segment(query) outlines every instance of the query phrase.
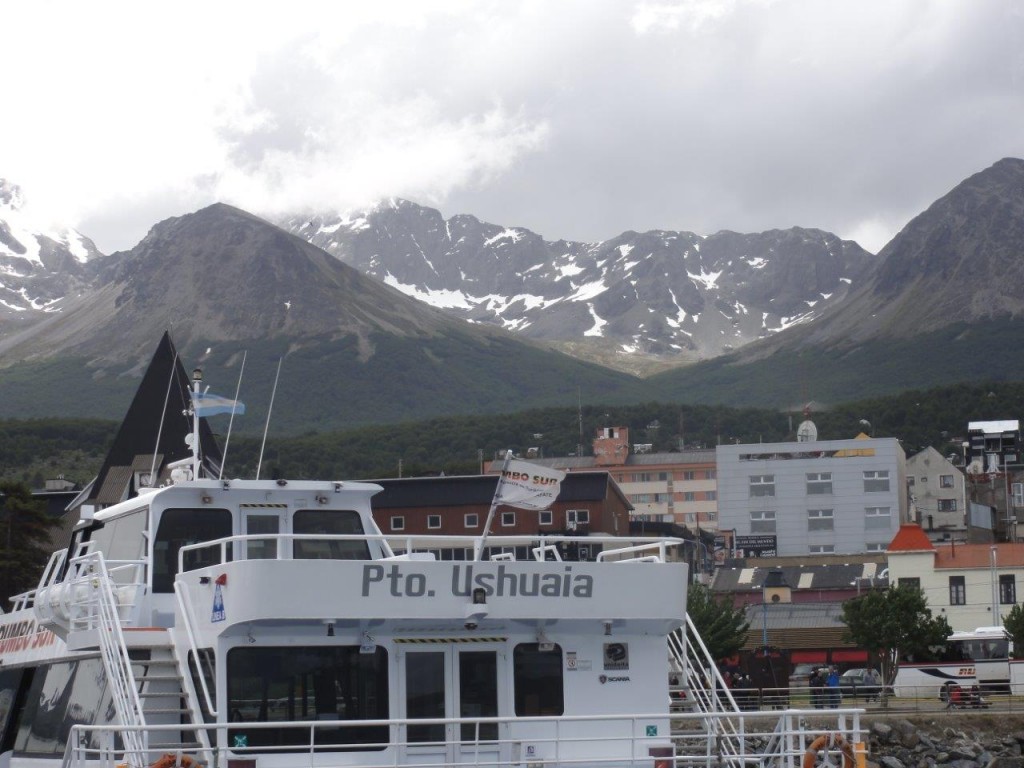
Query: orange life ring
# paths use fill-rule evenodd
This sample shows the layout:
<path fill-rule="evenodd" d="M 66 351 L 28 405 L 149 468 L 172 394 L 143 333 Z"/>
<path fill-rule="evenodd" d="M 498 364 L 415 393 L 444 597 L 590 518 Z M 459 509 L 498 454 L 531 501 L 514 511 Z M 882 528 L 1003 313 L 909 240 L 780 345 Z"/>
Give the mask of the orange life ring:
<path fill-rule="evenodd" d="M 823 749 L 836 749 L 840 751 L 843 757 L 842 768 L 855 768 L 855 759 L 852 745 L 839 733 L 830 733 L 819 736 L 811 742 L 804 755 L 802 762 L 802 768 L 815 768 L 819 752 Z"/>
<path fill-rule="evenodd" d="M 198 761 L 188 755 L 181 754 L 181 755 L 166 753 L 151 765 L 150 768 L 199 768 L 200 764 Z"/>

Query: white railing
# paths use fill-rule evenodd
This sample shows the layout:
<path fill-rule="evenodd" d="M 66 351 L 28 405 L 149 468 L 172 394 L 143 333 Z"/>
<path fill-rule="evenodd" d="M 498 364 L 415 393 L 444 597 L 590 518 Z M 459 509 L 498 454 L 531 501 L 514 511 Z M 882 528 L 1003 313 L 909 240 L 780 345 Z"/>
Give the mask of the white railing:
<path fill-rule="evenodd" d="M 700 722 L 709 717 L 741 720 L 736 753 L 724 758 L 730 766 L 800 768 L 810 748 L 821 751 L 841 750 L 852 755 L 863 749 L 860 710 L 839 710 L 813 728 L 807 726 L 808 716 L 821 713 L 789 709 L 776 718 L 761 716 L 747 719 L 735 713 L 674 715 L 672 736 L 651 723 L 666 723 L 666 713 L 573 717 L 471 718 L 382 720 L 247 722 L 211 724 L 116 727 L 116 731 L 146 734 L 169 733 L 177 737 L 202 730 L 216 731 L 218 747 L 171 751 L 170 756 L 186 755 L 209 766 L 228 766 L 228 759 L 262 756 L 276 764 L 297 768 L 345 764 L 371 768 L 414 766 L 438 768 L 470 764 L 478 766 L 542 765 L 546 768 L 584 766 L 716 768 L 722 765 L 724 756 L 710 749 L 703 729 L 679 729 L 687 718 Z M 72 768 L 112 768 L 120 762 L 149 766 L 161 757 L 160 751 L 113 750 L 115 727 L 74 726 L 68 743 L 67 764 Z M 460 734 L 467 725 L 474 738 L 431 742 L 409 741 L 408 726 L 440 725 L 445 733 Z M 289 744 L 259 745 L 261 732 L 268 732 L 268 742 L 277 740 L 285 730 Z M 496 737 L 479 737 L 482 732 Z"/>
<path fill-rule="evenodd" d="M 181 547 L 178 554 L 178 572 L 185 572 L 185 558 L 189 553 L 215 552 L 214 562 L 205 561 L 203 565 L 218 565 L 234 559 L 243 559 L 242 554 L 247 552 L 249 543 L 273 543 L 271 559 L 304 559 L 294 557 L 294 543 L 300 542 L 341 543 L 351 542 L 379 545 L 384 552 L 423 553 L 450 548 L 460 548 L 472 551 L 482 537 L 470 536 L 429 535 L 401 536 L 382 534 L 277 534 L 238 535 Z M 489 549 L 494 553 L 503 552 L 502 560 L 508 559 L 508 548 L 522 548 L 532 553 L 535 560 L 541 560 L 561 544 L 602 548 L 591 557 L 598 562 L 616 563 L 623 562 L 666 562 L 672 548 L 682 544 L 684 540 L 653 537 L 621 537 L 553 535 L 535 536 L 492 536 L 487 539 Z"/>
<path fill-rule="evenodd" d="M 202 659 L 194 627 L 195 619 L 188 592 L 182 582 L 176 580 L 174 584 L 174 590 L 181 615 L 183 620 L 182 625 L 185 630 L 189 646 L 187 650 L 191 651 L 195 660 L 201 690 L 207 711 L 211 716 L 216 717 L 218 713 L 208 686 L 206 676 L 202 667 Z M 181 674 L 184 681 L 185 672 L 188 668 L 187 657 L 183 659 L 177 654 L 177 644 L 175 644 L 175 657 L 182 670 Z"/>
<path fill-rule="evenodd" d="M 139 756 L 146 751 L 146 723 L 122 629 L 119 607 L 102 553 L 95 552 L 78 559 L 78 565 L 89 574 L 90 610 L 86 613 L 94 618 L 100 649 L 108 684 L 122 725 L 126 727 L 121 730 L 128 755 L 126 759 L 129 765 L 139 768 L 147 764 L 139 761 Z"/>

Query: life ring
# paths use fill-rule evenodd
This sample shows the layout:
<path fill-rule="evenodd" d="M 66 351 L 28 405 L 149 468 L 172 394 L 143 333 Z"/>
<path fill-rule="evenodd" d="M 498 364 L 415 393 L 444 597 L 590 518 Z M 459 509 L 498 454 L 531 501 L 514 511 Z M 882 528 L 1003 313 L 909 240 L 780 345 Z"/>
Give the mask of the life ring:
<path fill-rule="evenodd" d="M 815 768 L 819 752 L 822 748 L 839 750 L 843 757 L 842 768 L 855 768 L 856 762 L 852 745 L 839 733 L 827 733 L 819 736 L 812 741 L 805 752 L 802 762 L 802 768 Z"/>
<path fill-rule="evenodd" d="M 149 768 L 199 768 L 201 763 L 188 755 L 166 753 L 153 763 Z"/>

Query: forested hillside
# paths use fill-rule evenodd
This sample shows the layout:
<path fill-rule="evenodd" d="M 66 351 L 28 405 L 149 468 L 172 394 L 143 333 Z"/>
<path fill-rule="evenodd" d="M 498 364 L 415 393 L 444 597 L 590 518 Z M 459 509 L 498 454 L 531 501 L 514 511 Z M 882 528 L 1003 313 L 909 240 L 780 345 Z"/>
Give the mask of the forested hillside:
<path fill-rule="evenodd" d="M 378 478 L 427 474 L 462 474 L 479 472 L 479 462 L 509 447 L 522 455 L 533 446 L 545 457 L 573 455 L 581 443 L 586 456 L 596 427 L 629 426 L 632 443 L 652 443 L 652 451 L 674 451 L 683 447 L 710 447 L 727 442 L 759 443 L 792 439 L 803 414 L 753 409 L 649 403 L 631 406 L 535 409 L 510 416 L 462 417 L 285 438 L 274 437 L 272 424 L 263 457 L 261 476 L 295 478 Z M 1019 418 L 1024 411 L 1024 384 L 992 383 L 917 391 L 843 404 L 811 413 L 822 439 L 847 439 L 864 430 L 878 437 L 899 437 L 909 456 L 930 444 L 945 454 L 958 452 L 969 421 Z M 115 433 L 115 422 L 47 419 L 43 420 L 0 420 L 0 479 L 23 480 L 39 488 L 45 479 L 60 476 L 86 483 L 97 470 Z M 226 477 L 253 478 L 259 460 L 260 440 L 232 436 L 226 456 Z M 225 429 L 227 420 L 216 420 L 214 428 Z"/>

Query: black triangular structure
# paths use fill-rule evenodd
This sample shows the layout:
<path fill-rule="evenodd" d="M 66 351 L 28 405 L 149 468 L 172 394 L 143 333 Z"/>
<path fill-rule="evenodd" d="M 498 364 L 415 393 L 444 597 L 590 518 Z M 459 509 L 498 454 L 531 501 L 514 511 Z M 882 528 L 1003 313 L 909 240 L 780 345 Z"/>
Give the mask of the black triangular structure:
<path fill-rule="evenodd" d="M 149 365 L 98 475 L 92 485 L 88 503 L 101 507 L 121 501 L 137 490 L 136 479 L 139 474 L 150 474 L 156 452 L 156 477 L 163 477 L 167 463 L 191 457 L 191 452 L 184 439 L 192 432 L 192 417 L 187 414 L 190 404 L 190 380 L 169 335 L 165 332 Z M 201 418 L 199 426 L 203 468 L 208 476 L 218 477 L 222 456 L 206 418 Z"/>

